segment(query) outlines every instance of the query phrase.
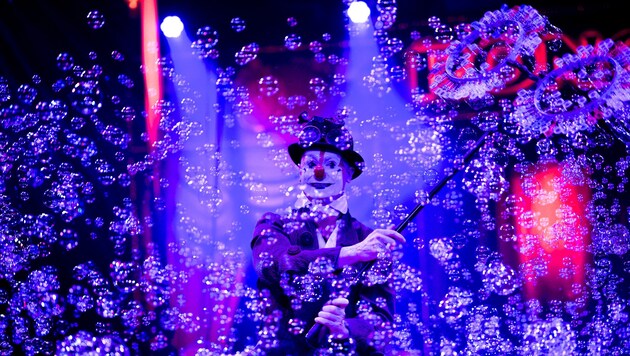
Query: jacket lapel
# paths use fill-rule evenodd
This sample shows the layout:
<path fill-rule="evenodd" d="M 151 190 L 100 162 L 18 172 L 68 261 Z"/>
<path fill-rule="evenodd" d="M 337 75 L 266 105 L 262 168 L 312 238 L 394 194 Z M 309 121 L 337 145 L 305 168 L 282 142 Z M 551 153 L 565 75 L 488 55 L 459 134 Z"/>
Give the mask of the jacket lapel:
<path fill-rule="evenodd" d="M 359 242 L 356 230 L 352 226 L 352 219 L 349 212 L 342 215 L 340 219 L 338 235 L 337 236 L 337 246 L 348 246 L 353 245 Z"/>

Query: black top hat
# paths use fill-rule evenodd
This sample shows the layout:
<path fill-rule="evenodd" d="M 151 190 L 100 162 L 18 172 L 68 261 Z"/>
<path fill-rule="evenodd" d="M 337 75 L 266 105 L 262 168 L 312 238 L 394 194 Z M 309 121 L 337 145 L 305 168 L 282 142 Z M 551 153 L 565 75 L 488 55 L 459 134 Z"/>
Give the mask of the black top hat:
<path fill-rule="evenodd" d="M 349 132 L 344 126 L 344 120 L 336 120 L 314 116 L 303 127 L 298 137 L 299 141 L 290 145 L 288 149 L 290 157 L 296 165 L 300 164 L 303 154 L 307 151 L 318 150 L 332 152 L 339 154 L 344 160 L 354 168 L 352 179 L 357 178 L 362 172 L 365 166 L 364 160 L 362 156 L 353 150 L 353 139 Z"/>

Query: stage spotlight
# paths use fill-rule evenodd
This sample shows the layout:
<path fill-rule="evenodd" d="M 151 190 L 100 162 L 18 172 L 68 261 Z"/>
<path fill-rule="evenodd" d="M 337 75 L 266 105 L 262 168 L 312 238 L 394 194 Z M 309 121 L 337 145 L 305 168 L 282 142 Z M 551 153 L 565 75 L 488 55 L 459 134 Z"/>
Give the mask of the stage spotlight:
<path fill-rule="evenodd" d="M 370 14 L 370 10 L 368 6 L 365 2 L 361 1 L 353 1 L 350 5 L 347 11 L 348 16 L 353 23 L 364 23 L 368 21 Z"/>
<path fill-rule="evenodd" d="M 180 36 L 183 30 L 184 26 L 182 22 L 179 17 L 175 16 L 166 16 L 160 26 L 160 28 L 165 36 L 171 38 L 176 38 Z"/>

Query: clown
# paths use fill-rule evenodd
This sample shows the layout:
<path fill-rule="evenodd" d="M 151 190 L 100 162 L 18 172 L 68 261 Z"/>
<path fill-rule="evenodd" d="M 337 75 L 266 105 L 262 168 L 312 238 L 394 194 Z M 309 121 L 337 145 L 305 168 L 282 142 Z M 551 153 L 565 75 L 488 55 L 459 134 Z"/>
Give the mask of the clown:
<path fill-rule="evenodd" d="M 277 325 L 270 326 L 269 330 L 276 330 L 275 343 L 264 348 L 268 355 L 313 355 L 319 347 L 329 347 L 328 343 L 333 342 L 344 345 L 360 354 L 379 354 L 384 345 L 375 344 L 372 339 L 379 326 L 384 322 L 392 322 L 394 299 L 393 290 L 386 284 L 369 285 L 357 284 L 343 297 L 334 294 L 329 284 L 308 286 L 317 292 L 310 295 L 296 293 L 296 289 L 303 287 L 311 266 L 325 260 L 333 267 L 335 276 L 339 276 L 344 267 L 351 266 L 359 270 L 369 262 L 377 259 L 380 253 L 405 241 L 403 236 L 391 229 L 370 229 L 351 216 L 345 191 L 349 183 L 363 172 L 364 160 L 353 148 L 353 139 L 342 123 L 329 119 L 314 117 L 302 129 L 298 142 L 289 146 L 289 154 L 294 163 L 299 166 L 301 192 L 291 212 L 285 216 L 272 213 L 265 214 L 257 223 L 252 243 L 254 265 L 259 276 L 258 287 L 270 296 L 271 312 L 280 315 Z M 321 325 L 315 338 L 307 341 L 304 334 L 316 324 Z M 304 330 L 298 334 L 291 325 L 304 323 Z"/>

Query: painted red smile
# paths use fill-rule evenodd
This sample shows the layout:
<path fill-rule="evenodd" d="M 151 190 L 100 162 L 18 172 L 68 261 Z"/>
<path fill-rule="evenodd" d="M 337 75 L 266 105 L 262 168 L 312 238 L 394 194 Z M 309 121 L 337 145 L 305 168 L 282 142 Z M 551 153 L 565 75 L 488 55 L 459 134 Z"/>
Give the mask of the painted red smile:
<path fill-rule="evenodd" d="M 309 183 L 310 186 L 314 187 L 314 188 L 319 190 L 324 189 L 332 185 L 332 183 Z"/>

